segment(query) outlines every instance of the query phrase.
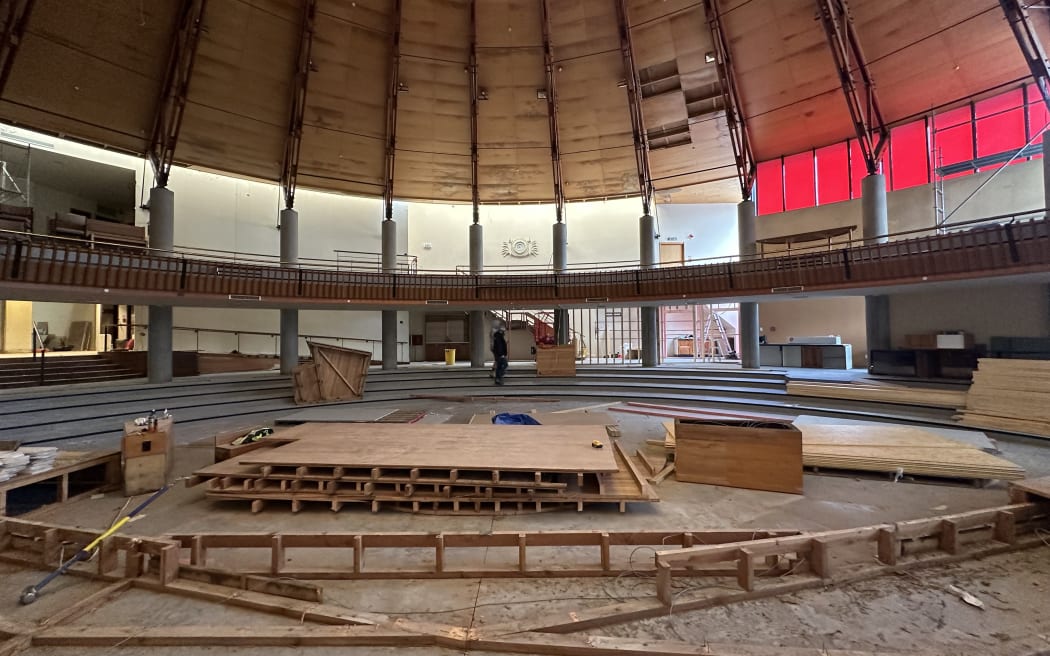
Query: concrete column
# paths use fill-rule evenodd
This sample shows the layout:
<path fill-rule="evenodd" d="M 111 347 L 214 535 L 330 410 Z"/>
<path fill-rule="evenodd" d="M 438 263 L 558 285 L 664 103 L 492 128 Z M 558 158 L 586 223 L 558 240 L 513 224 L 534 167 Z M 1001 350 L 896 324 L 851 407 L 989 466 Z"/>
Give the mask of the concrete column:
<path fill-rule="evenodd" d="M 865 245 L 884 243 L 889 240 L 885 235 L 889 232 L 885 180 L 882 174 L 872 174 L 862 179 L 862 225 Z M 867 350 L 889 350 L 892 346 L 890 331 L 889 300 L 885 295 L 865 296 L 866 329 Z"/>
<path fill-rule="evenodd" d="M 1047 159 L 1050 157 L 1050 128 L 1043 133 L 1042 149 L 1043 151 L 1043 171 L 1044 193 L 1044 207 L 1050 207 L 1050 160 Z"/>
<path fill-rule="evenodd" d="M 299 317 L 297 309 L 280 309 L 280 372 L 285 375 L 291 375 L 299 360 Z M 294 269 L 298 267 L 298 212 L 290 207 L 280 211 L 280 254 L 282 267 Z"/>
<path fill-rule="evenodd" d="M 759 319 L 758 304 L 754 302 L 741 302 L 739 310 L 737 351 L 743 368 L 756 369 L 760 367 L 759 331 Z M 753 201 L 746 200 L 738 203 L 738 234 L 739 252 L 742 259 L 757 255 L 756 238 L 756 209 Z"/>
<path fill-rule="evenodd" d="M 470 355 L 471 367 L 478 368 L 484 368 L 489 354 L 489 338 L 491 333 L 485 319 L 485 311 L 481 310 L 470 311 L 469 319 L 470 325 Z M 472 223 L 469 228 L 468 236 L 469 242 L 469 253 L 470 273 L 476 275 L 484 272 L 484 250 L 483 227 L 480 223 Z"/>
<path fill-rule="evenodd" d="M 553 269 L 555 273 L 563 273 L 567 271 L 567 225 L 563 222 L 556 222 L 553 226 Z M 567 309 L 554 309 L 554 325 L 555 337 L 558 344 L 567 344 L 571 342 L 572 338 L 569 321 L 569 314 Z"/>
<path fill-rule="evenodd" d="M 173 376 L 172 354 L 173 332 L 173 311 L 171 305 L 150 305 L 149 310 L 149 326 L 147 364 L 148 378 L 151 383 L 171 382 Z M 150 192 L 150 218 L 148 233 L 150 248 L 161 251 L 172 251 L 174 244 L 174 193 L 165 187 L 153 187 Z"/>
<path fill-rule="evenodd" d="M 386 310 L 381 312 L 382 330 L 382 369 L 387 370 L 397 370 L 398 356 L 398 314 L 396 310 Z M 381 262 L 383 272 L 392 274 L 397 272 L 397 243 L 396 222 L 391 219 L 382 220 L 381 245 Z"/>
<path fill-rule="evenodd" d="M 659 362 L 659 331 L 658 308 L 653 306 L 646 306 L 641 308 L 641 338 L 642 366 L 649 367 L 657 366 Z M 641 268 L 651 268 L 658 263 L 657 250 L 655 235 L 655 221 L 653 216 L 646 214 L 639 218 L 639 256 Z"/>

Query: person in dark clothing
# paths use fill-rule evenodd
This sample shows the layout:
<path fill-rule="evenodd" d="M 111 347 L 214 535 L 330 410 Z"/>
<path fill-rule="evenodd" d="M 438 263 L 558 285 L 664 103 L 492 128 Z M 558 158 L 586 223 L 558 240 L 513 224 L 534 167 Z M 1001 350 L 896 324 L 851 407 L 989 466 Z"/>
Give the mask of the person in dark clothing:
<path fill-rule="evenodd" d="M 501 327 L 493 334 L 491 350 L 495 361 L 495 383 L 498 385 L 503 385 L 503 380 L 508 364 L 508 348 L 504 331 Z"/>

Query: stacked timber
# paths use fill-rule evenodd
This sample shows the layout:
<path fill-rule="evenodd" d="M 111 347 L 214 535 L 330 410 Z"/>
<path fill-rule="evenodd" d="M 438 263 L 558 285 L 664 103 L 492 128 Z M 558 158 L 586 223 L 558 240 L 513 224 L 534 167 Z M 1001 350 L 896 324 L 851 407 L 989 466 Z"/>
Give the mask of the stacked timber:
<path fill-rule="evenodd" d="M 802 465 L 820 470 L 835 470 L 876 472 L 937 478 L 976 480 L 1018 480 L 1024 478 L 1025 471 L 1013 463 L 987 453 L 973 445 L 946 438 L 925 430 L 908 426 L 845 424 L 796 424 L 802 435 Z M 673 449 L 676 444 L 674 422 L 664 422 L 666 433 L 665 445 Z"/>
<path fill-rule="evenodd" d="M 956 419 L 963 425 L 1050 437 L 1050 361 L 981 358 L 973 375 L 973 382 Z"/>
<path fill-rule="evenodd" d="M 786 386 L 788 395 L 827 398 L 940 407 L 957 408 L 965 403 L 966 391 L 940 388 L 902 385 L 856 383 L 788 382 Z"/>
<path fill-rule="evenodd" d="M 607 439 L 604 426 L 519 426 L 420 424 L 402 425 L 325 423 L 296 426 L 291 443 L 262 449 L 198 470 L 187 485 L 206 484 L 206 495 L 215 499 L 251 501 L 253 513 L 262 509 L 267 502 L 290 503 L 294 513 L 308 503 L 323 503 L 336 512 L 348 503 L 368 504 L 373 512 L 388 508 L 422 513 L 501 514 L 571 508 L 582 511 L 586 504 L 617 504 L 623 513 L 627 503 L 659 501 L 656 495 L 618 443 L 604 444 Z"/>

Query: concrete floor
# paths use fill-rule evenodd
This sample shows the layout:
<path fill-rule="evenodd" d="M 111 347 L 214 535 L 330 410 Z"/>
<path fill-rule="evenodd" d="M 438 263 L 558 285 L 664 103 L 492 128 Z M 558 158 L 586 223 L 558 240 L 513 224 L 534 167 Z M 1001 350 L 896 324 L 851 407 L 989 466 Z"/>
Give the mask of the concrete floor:
<path fill-rule="evenodd" d="M 598 635 L 686 640 L 695 643 L 735 643 L 932 653 L 1027 654 L 1050 648 L 1050 616 L 1042 613 L 1050 586 L 1050 549 L 1037 549 L 908 575 L 884 577 L 864 583 L 613 626 L 591 632 Z M 202 488 L 175 487 L 124 532 L 143 535 L 201 531 L 333 530 L 371 532 L 595 529 L 610 530 L 666 529 L 678 531 L 733 527 L 755 528 L 836 529 L 978 509 L 1008 503 L 1005 484 L 983 488 L 894 482 L 874 477 L 806 475 L 804 496 L 752 491 L 665 481 L 658 487 L 661 503 L 633 506 L 623 515 L 611 509 L 509 516 L 451 517 L 372 512 L 349 505 L 336 515 L 318 505 L 297 514 L 273 504 L 254 516 L 245 505 L 205 500 Z M 653 593 L 652 579 L 632 575 L 621 555 L 624 576 L 607 579 L 380 581 L 324 581 L 325 602 L 362 612 L 375 612 L 432 622 L 477 627 L 600 606 Z M 78 621 L 84 625 L 283 624 L 291 621 L 200 601 L 131 591 Z M 17 591 L 38 578 L 39 573 L 0 569 L 5 594 L 0 597 L 0 616 L 13 621 L 36 620 L 73 599 L 89 594 L 99 584 L 63 578 L 35 606 L 17 606 Z M 594 399 L 541 404 L 412 400 L 390 404 L 390 408 L 427 408 L 426 422 L 465 422 L 473 412 L 555 410 L 594 404 Z M 27 515 L 32 519 L 94 529 L 106 527 L 127 503 L 119 493 L 44 508 Z M 200 422 L 177 428 L 176 475 L 184 475 L 212 461 L 210 443 L 201 440 L 237 422 Z M 1031 476 L 1050 475 L 1050 444 L 1033 440 L 998 439 L 1003 456 L 1026 468 Z M 661 452 L 644 440 L 662 438 L 661 418 L 617 413 L 625 446 Z M 944 591 L 951 583 L 979 595 L 989 607 L 982 612 Z M 82 654 L 85 650 L 33 648 L 28 654 Z M 311 559 L 335 558 L 294 552 L 295 566 L 308 566 Z M 210 650 L 151 648 L 149 653 L 199 653 Z M 355 654 L 396 654 L 397 649 L 354 649 Z M 268 562 L 268 554 L 246 555 L 237 563 Z M 252 648 L 251 654 L 285 654 L 294 650 Z M 456 651 L 418 648 L 410 653 L 446 654 Z M 530 548 L 530 560 L 556 557 Z M 642 547 L 632 558 L 651 558 L 651 552 Z M 133 654 L 147 649 L 121 648 L 119 654 Z M 393 553 L 382 556 L 398 563 L 403 557 Z"/>

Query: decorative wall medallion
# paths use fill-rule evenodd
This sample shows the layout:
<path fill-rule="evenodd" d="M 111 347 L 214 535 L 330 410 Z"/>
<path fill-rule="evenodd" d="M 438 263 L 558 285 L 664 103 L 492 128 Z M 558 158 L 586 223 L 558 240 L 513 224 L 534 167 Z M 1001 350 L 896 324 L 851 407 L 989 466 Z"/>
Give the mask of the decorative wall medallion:
<path fill-rule="evenodd" d="M 502 246 L 502 252 L 504 257 L 512 257 L 523 258 L 538 255 L 539 250 L 538 245 L 534 240 L 521 238 L 513 238 L 504 242 Z"/>

